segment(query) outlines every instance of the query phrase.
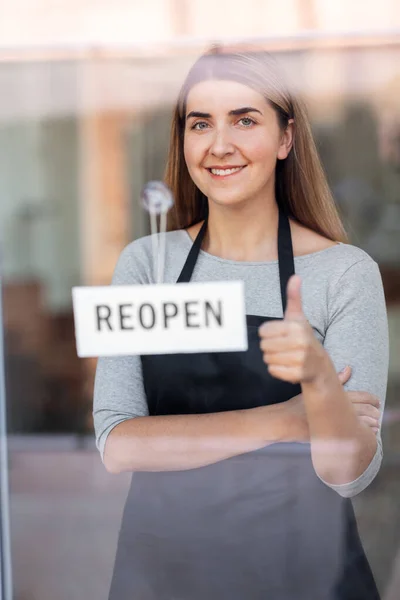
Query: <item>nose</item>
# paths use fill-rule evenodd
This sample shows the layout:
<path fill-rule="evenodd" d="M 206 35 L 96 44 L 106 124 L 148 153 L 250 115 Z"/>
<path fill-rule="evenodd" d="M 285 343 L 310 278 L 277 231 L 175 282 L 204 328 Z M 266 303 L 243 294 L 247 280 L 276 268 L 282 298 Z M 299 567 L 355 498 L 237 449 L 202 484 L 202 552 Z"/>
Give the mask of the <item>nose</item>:
<path fill-rule="evenodd" d="M 233 154 L 235 149 L 230 135 L 228 130 L 224 126 L 219 128 L 215 128 L 213 135 L 212 142 L 209 150 L 210 154 L 211 154 L 219 158 L 222 158 L 227 155 Z"/>

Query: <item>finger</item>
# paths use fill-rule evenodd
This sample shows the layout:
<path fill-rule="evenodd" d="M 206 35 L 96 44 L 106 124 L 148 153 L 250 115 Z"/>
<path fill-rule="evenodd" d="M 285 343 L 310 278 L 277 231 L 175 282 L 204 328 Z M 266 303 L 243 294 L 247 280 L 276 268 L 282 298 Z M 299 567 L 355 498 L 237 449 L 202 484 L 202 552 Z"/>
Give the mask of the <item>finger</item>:
<path fill-rule="evenodd" d="M 260 346 L 261 350 L 265 353 L 272 354 L 279 354 L 291 351 L 300 350 L 304 348 L 303 340 L 299 338 L 298 339 L 291 337 L 284 337 L 280 336 L 275 338 L 261 338 L 260 342 Z"/>
<path fill-rule="evenodd" d="M 380 426 L 380 414 L 376 413 L 377 412 L 370 413 L 362 406 L 364 405 L 354 405 L 354 410 L 358 418 L 362 418 L 367 420 L 370 423 L 376 426 Z"/>
<path fill-rule="evenodd" d="M 369 427 L 375 429 L 379 429 L 379 422 L 377 422 L 374 420 L 367 417 L 361 417 L 363 416 L 359 417 L 360 421 Z"/>
<path fill-rule="evenodd" d="M 350 366 L 346 366 L 343 370 L 338 373 L 339 380 L 342 384 L 343 385 L 350 379 L 352 372 L 352 370 Z"/>
<path fill-rule="evenodd" d="M 302 305 L 301 288 L 301 278 L 297 275 L 293 275 L 289 280 L 287 287 L 287 304 L 284 317 L 284 320 L 303 321 L 305 318 Z"/>
<path fill-rule="evenodd" d="M 346 393 L 353 404 L 360 403 L 364 404 L 368 404 L 376 408 L 380 408 L 381 403 L 379 398 L 367 392 L 357 391 L 350 391 Z"/>
<path fill-rule="evenodd" d="M 283 352 L 281 353 L 263 353 L 263 361 L 269 365 L 293 367 L 299 367 L 302 363 L 302 356 L 297 352 Z"/>
<path fill-rule="evenodd" d="M 293 383 L 299 383 L 298 373 L 298 369 L 286 366 L 268 365 L 268 370 L 271 375 L 276 378 Z"/>
<path fill-rule="evenodd" d="M 368 404 L 354 404 L 353 407 L 357 414 L 366 416 L 379 420 L 381 415 L 380 416 L 380 411 L 375 407 L 372 406 Z"/>
<path fill-rule="evenodd" d="M 260 326 L 259 330 L 259 334 L 261 338 L 287 337 L 289 334 L 290 329 L 287 322 L 286 324 L 284 320 L 276 320 L 270 321 L 265 323 Z"/>
<path fill-rule="evenodd" d="M 379 421 L 380 417 L 380 412 L 377 408 L 372 406 L 368 404 L 355 404 L 353 405 L 354 409 L 358 415 L 367 416 L 374 419 Z"/>

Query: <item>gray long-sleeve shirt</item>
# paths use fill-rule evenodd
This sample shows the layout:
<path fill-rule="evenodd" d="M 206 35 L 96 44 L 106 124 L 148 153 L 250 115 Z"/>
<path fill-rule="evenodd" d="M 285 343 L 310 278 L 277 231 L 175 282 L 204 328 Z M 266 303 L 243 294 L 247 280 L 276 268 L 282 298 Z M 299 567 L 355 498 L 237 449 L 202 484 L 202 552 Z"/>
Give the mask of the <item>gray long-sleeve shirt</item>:
<path fill-rule="evenodd" d="M 295 258 L 295 270 L 302 280 L 302 297 L 304 313 L 312 326 L 316 336 L 326 349 L 338 372 L 347 365 L 352 366 L 352 375 L 344 390 L 366 391 L 379 397 L 383 413 L 388 374 L 388 323 L 382 282 L 378 265 L 366 252 L 352 245 L 340 243 L 327 249 Z M 97 445 L 103 458 L 106 437 L 116 425 L 127 419 L 149 415 L 143 384 L 140 357 L 136 356 L 99 357 L 96 374 L 94 396 L 94 420 Z M 283 317 L 279 282 L 278 261 L 260 262 L 242 262 L 222 259 L 201 251 L 191 280 L 195 282 L 208 281 L 243 280 L 245 284 L 246 314 L 274 317 Z M 154 284 L 151 235 L 130 243 L 120 255 L 113 277 L 113 285 Z M 192 243 L 187 231 L 181 230 L 168 233 L 164 281 L 169 284 L 177 280 Z M 382 446 L 380 434 L 378 434 L 378 447 L 375 455 L 368 467 L 355 481 L 341 485 L 329 485 L 344 497 L 354 496 L 368 486 L 379 470 L 382 459 Z"/>

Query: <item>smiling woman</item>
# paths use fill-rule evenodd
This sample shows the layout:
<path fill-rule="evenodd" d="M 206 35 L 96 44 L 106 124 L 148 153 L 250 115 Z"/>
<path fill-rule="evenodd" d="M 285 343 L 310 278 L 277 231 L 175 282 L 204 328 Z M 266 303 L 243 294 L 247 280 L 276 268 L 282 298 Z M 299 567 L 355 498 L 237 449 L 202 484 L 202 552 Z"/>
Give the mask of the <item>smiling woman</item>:
<path fill-rule="evenodd" d="M 231 53 L 218 50 L 202 56 L 191 69 L 182 87 L 173 118 L 170 150 L 165 179 L 175 194 L 175 208 L 170 214 L 170 228 L 175 229 L 187 227 L 205 217 L 210 182 L 204 170 L 217 168 L 216 178 L 227 177 L 221 171 L 235 167 L 245 170 L 243 181 L 236 177 L 234 184 L 245 189 L 244 195 L 250 198 L 255 191 L 260 199 L 265 192 L 274 195 L 295 221 L 331 240 L 346 242 L 347 236 L 340 220 L 317 153 L 305 107 L 299 98 L 291 94 L 275 59 L 266 52 Z M 238 190 L 232 201 L 239 202 L 243 194 Z M 225 196 L 216 195 L 228 201 L 230 191 L 225 191 Z M 204 153 L 210 150 L 210 144 L 212 148 L 207 158 Z M 246 188 L 250 180 L 252 188 Z"/>
<path fill-rule="evenodd" d="M 388 339 L 386 309 L 379 267 L 363 250 L 349 245 L 316 151 L 305 109 L 283 82 L 278 64 L 265 52 L 218 52 L 203 56 L 194 64 L 183 85 L 173 117 L 166 180 L 176 196 L 166 243 L 165 283 L 243 280 L 245 285 L 248 349 L 243 352 L 199 352 L 192 354 L 100 358 L 96 375 L 94 415 L 98 447 L 109 472 L 135 471 L 124 512 L 109 600 L 140 598 L 151 600 L 246 600 L 376 600 L 380 597 L 362 547 L 349 497 L 363 491 L 378 473 L 382 458 L 380 432 L 388 369 Z M 113 284 L 153 284 L 151 236 L 130 243 L 119 258 Z"/>

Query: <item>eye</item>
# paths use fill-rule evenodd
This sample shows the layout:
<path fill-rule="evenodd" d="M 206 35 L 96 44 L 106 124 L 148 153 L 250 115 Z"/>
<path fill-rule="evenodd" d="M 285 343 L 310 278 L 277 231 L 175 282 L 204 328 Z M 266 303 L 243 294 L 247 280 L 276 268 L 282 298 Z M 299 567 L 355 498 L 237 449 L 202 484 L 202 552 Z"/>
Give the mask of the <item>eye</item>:
<path fill-rule="evenodd" d="M 238 122 L 242 124 L 244 127 L 249 128 L 253 125 L 257 124 L 256 123 L 252 118 L 248 117 L 242 117 Z"/>
<path fill-rule="evenodd" d="M 197 122 L 190 128 L 193 130 L 198 130 L 200 131 L 205 129 L 208 127 L 208 123 L 207 123 L 204 121 L 199 121 L 201 122 Z"/>

